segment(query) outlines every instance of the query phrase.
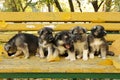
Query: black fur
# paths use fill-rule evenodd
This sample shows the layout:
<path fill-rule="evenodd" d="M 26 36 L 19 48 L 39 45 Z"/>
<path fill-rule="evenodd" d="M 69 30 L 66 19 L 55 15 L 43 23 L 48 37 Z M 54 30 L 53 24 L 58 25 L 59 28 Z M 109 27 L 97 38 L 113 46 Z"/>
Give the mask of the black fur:
<path fill-rule="evenodd" d="M 75 55 L 74 48 L 71 38 L 70 32 L 68 31 L 62 31 L 58 32 L 55 36 L 55 44 L 58 50 L 58 54 L 63 55 L 66 53 L 67 53 L 67 55 L 66 59 L 70 59 L 71 61 L 74 60 L 75 60 Z M 72 56 L 71 57 L 71 55 L 72 55 Z"/>
<path fill-rule="evenodd" d="M 74 51 L 74 48 L 71 40 L 71 36 L 69 31 L 62 31 L 58 33 L 55 35 L 55 44 L 58 48 L 58 46 L 61 46 L 66 47 L 64 48 L 71 50 L 69 51 Z M 58 42 L 59 40 L 63 41 L 63 44 L 61 44 Z M 67 47 L 68 46 L 70 47 Z"/>
<path fill-rule="evenodd" d="M 109 53 L 108 49 L 108 45 L 106 39 L 103 37 L 107 34 L 103 26 L 99 25 L 97 25 L 95 26 L 91 29 L 91 34 L 88 35 L 89 46 L 90 54 L 91 55 L 92 54 L 93 55 L 97 54 L 95 55 L 99 55 L 104 59 L 105 59 L 107 54 L 112 55 L 113 57 L 114 53 Z M 90 57 L 93 58 L 95 57 Z"/>
<path fill-rule="evenodd" d="M 53 33 L 53 29 L 48 27 L 46 27 L 38 31 L 39 37 L 39 41 L 45 40 L 46 41 L 48 42 L 46 43 L 51 43 L 54 39 L 53 35 L 52 31 Z"/>
<path fill-rule="evenodd" d="M 88 58 L 88 49 L 89 51 L 88 46 L 87 35 L 86 34 L 87 30 L 85 28 L 78 26 L 75 27 L 70 31 L 72 36 L 72 40 L 74 45 L 74 49 L 77 55 L 77 58 L 79 58 L 83 57 L 83 60 L 87 60 Z"/>
<path fill-rule="evenodd" d="M 49 58 L 52 54 L 53 56 L 53 54 L 55 50 L 54 43 L 53 30 L 54 29 L 47 27 L 46 27 L 42 28 L 42 29 L 38 31 L 39 39 L 38 40 L 39 46 L 39 50 L 38 48 L 39 52 L 39 56 L 42 58 L 44 58 L 47 54 L 47 58 Z M 47 52 L 47 53 L 46 54 L 46 52 Z"/>
<path fill-rule="evenodd" d="M 23 49 L 24 51 L 26 47 L 26 50 L 28 48 L 29 53 L 36 53 L 38 46 L 38 37 L 32 34 L 22 33 L 18 33 L 20 34 L 17 34 L 10 39 L 5 45 L 4 48 L 6 52 L 7 52 L 9 56 L 15 55 L 18 50 L 19 47 L 22 51 Z M 23 52 L 23 51 L 21 52 L 25 54 L 27 54 Z M 27 59 L 29 56 L 26 56 Z M 18 56 L 17 54 L 16 56 Z"/>

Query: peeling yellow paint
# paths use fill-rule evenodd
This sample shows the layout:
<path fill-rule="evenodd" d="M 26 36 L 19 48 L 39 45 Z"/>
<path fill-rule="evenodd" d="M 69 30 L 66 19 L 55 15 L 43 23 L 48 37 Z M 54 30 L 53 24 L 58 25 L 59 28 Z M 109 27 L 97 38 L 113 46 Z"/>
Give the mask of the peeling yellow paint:
<path fill-rule="evenodd" d="M 5 21 L 0 21 L 0 30 L 2 28 L 6 28 L 7 24 Z"/>

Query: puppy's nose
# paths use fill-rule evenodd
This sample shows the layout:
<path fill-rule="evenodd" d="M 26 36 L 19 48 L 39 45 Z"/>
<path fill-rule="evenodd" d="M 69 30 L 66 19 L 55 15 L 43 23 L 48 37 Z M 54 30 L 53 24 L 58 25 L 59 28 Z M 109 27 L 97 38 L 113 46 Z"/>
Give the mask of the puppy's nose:
<path fill-rule="evenodd" d="M 14 55 L 14 53 L 8 53 L 8 56 L 10 56 Z"/>
<path fill-rule="evenodd" d="M 108 32 L 104 31 L 105 34 L 108 34 L 106 33 Z"/>

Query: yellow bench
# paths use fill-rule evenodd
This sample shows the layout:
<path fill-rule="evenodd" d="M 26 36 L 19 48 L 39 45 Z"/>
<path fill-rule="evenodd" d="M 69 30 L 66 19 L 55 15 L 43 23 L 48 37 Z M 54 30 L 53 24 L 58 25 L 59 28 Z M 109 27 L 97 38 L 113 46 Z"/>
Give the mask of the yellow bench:
<path fill-rule="evenodd" d="M 113 41 L 120 37 L 119 30 L 120 32 L 120 13 L 118 12 L 99 12 L 93 13 L 87 12 L 83 13 L 77 12 L 52 12 L 39 13 L 27 12 L 0 12 L 0 42 L 5 42 L 9 40 L 15 33 L 9 33 L 11 34 L 5 32 L 26 31 L 36 31 L 44 27 L 45 26 L 51 26 L 55 31 L 68 30 L 69 30 L 76 26 L 80 26 L 87 27 L 85 28 L 89 31 L 93 26 L 98 25 L 103 25 L 108 32 L 112 32 L 106 36 L 106 39 L 109 41 Z M 88 60 L 87 62 L 81 61 L 83 60 L 78 60 L 74 62 L 70 62 L 66 60 L 62 59 L 61 61 L 57 62 L 49 63 L 45 61 L 47 60 L 40 60 L 42 59 L 32 57 L 30 60 L 25 60 L 20 58 L 14 59 L 7 59 L 2 56 L 2 61 L 0 61 L 0 75 L 1 79 L 3 77 L 9 78 L 9 77 L 13 78 L 18 77 L 18 78 L 22 77 L 26 77 L 31 78 L 29 77 L 37 78 L 35 77 L 48 78 L 120 78 L 119 74 L 120 70 L 119 69 L 115 69 L 113 65 L 99 65 L 98 63 L 103 60 L 96 58 L 96 62 L 95 60 Z M 112 58 L 115 59 L 116 59 L 116 57 Z"/>
<path fill-rule="evenodd" d="M 46 26 L 52 25 L 55 31 L 65 30 L 69 30 L 74 27 L 77 26 L 81 26 L 86 27 L 87 30 L 89 30 L 95 25 L 103 25 L 107 31 L 119 31 L 120 29 L 120 13 L 118 12 L 102 12 L 92 13 L 88 12 L 82 13 L 76 12 L 72 13 L 66 12 L 53 12 L 55 13 L 49 12 L 41 13 L 25 12 L 0 12 L 0 31 L 36 31 Z M 117 39 L 120 35 L 118 34 L 108 34 L 106 37 L 108 41 L 113 41 Z M 0 35 L 0 41 L 2 37 L 6 35 Z M 113 37 L 114 35 L 114 39 Z"/>

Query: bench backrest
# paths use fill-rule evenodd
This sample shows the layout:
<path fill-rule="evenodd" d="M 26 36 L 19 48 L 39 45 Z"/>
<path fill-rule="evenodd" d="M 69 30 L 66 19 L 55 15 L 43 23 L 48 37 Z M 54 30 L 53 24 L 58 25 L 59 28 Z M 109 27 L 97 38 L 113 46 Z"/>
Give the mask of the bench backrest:
<path fill-rule="evenodd" d="M 83 13 L 77 12 L 35 12 L 37 13 L 33 12 L 0 12 L 0 31 L 32 31 L 36 31 L 46 26 L 48 26 L 52 27 L 55 31 L 68 30 L 69 30 L 76 26 L 81 26 L 85 27 L 88 31 L 94 26 L 96 25 L 100 25 L 104 26 L 107 31 L 110 32 L 112 31 L 112 34 L 108 34 L 106 37 L 107 40 L 109 41 L 113 41 L 120 37 L 119 30 L 120 32 L 120 13 L 118 12 L 87 12 Z M 9 35 L 0 35 L 0 40 L 1 42 L 3 37 L 9 38 Z M 4 41 L 5 39 L 5 38 L 3 39 Z"/>

